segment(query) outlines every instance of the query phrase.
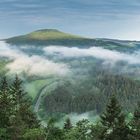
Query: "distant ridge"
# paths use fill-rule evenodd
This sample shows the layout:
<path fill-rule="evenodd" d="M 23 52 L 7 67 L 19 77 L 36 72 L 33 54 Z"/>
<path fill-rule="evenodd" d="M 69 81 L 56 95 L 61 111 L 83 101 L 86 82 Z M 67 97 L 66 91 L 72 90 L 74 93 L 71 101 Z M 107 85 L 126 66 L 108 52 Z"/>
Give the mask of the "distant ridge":
<path fill-rule="evenodd" d="M 140 42 L 132 41 L 127 41 L 108 39 L 95 38 L 93 39 L 67 33 L 60 31 L 56 29 L 40 29 L 27 34 L 10 38 L 4 40 L 7 42 L 7 43 L 19 46 L 23 45 L 44 46 L 56 45 L 59 46 L 80 47 L 82 48 L 94 46 L 98 46 L 110 49 L 123 50 L 130 48 L 133 48 L 137 46 L 136 44 Z"/>
<path fill-rule="evenodd" d="M 77 35 L 73 35 L 68 33 L 65 33 L 56 29 L 40 29 L 42 30 L 37 30 L 33 32 L 29 33 L 25 35 L 18 36 L 6 39 L 5 41 L 10 44 L 19 45 L 34 45 L 36 46 L 40 45 L 39 46 L 54 45 L 58 45 L 75 46 L 84 46 L 88 44 L 91 45 L 93 44 L 88 42 L 93 41 L 92 39 L 85 38 Z"/>
<path fill-rule="evenodd" d="M 40 29 L 33 32 L 62 32 L 56 29 Z"/>

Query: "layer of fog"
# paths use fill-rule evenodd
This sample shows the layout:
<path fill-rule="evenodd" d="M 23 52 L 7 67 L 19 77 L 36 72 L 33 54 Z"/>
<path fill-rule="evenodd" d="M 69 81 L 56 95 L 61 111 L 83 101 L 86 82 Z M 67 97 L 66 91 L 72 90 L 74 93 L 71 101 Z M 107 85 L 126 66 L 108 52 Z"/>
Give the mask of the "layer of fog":
<path fill-rule="evenodd" d="M 26 73 L 29 75 L 33 75 L 44 76 L 52 74 L 62 75 L 66 75 L 69 71 L 69 69 L 67 65 L 63 63 L 58 63 L 54 62 L 53 59 L 54 58 L 64 58 L 65 60 L 66 56 L 68 58 L 74 57 L 72 58 L 88 57 L 92 57 L 103 60 L 103 64 L 107 66 L 111 64 L 116 64 L 116 62 L 121 61 L 125 61 L 125 64 L 140 64 L 140 51 L 129 54 L 128 53 L 124 53 L 113 50 L 105 49 L 101 47 L 80 48 L 74 47 L 68 48 L 70 47 L 56 46 L 52 46 L 46 47 L 41 50 L 43 52 L 44 51 L 46 55 L 45 57 L 43 53 L 39 55 L 38 54 L 40 53 L 34 54 L 30 53 L 28 54 L 21 50 L 17 49 L 19 47 L 14 47 L 9 45 L 2 41 L 0 41 L 0 57 L 4 57 L 8 58 L 13 61 L 11 61 L 6 67 L 10 70 L 9 71 L 10 74 L 17 73 L 17 74 L 22 73 Z M 51 61 L 46 58 L 48 54 L 53 56 Z M 30 49 L 30 46 L 22 46 L 22 48 Z M 36 49 L 31 46 L 32 48 L 36 50 Z M 130 70 L 133 71 L 133 70 L 134 69 Z M 28 55 L 31 54 L 33 55 Z M 122 70 L 125 71 L 127 70 Z"/>
<path fill-rule="evenodd" d="M 83 57 L 93 57 L 99 59 L 101 59 L 105 61 L 105 63 L 107 62 L 115 64 L 113 63 L 120 61 L 124 61 L 130 64 L 140 64 L 140 52 L 134 52 L 133 54 L 129 54 L 118 52 L 119 51 L 105 49 L 101 47 L 91 47 L 86 49 L 86 48 L 83 49 L 75 47 L 70 48 L 66 47 L 58 46 L 48 46 L 50 47 L 45 47 L 44 50 L 46 54 L 56 55 L 66 57 L 76 57 L 74 58 Z"/>
<path fill-rule="evenodd" d="M 56 63 L 47 59 L 44 57 L 38 55 L 34 55 L 30 56 L 26 54 L 20 50 L 13 48 L 12 49 L 9 45 L 2 41 L 0 41 L 0 57 L 5 57 L 9 59 L 10 61 L 11 62 L 7 64 L 6 68 L 8 68 L 10 74 L 15 74 L 25 73 L 29 75 L 32 75 L 45 76 L 53 74 L 62 75 L 66 75 L 67 72 L 69 72 L 68 66 L 62 63 Z"/>
<path fill-rule="evenodd" d="M 80 114 L 76 113 L 72 113 L 65 115 L 62 119 L 61 117 L 60 121 L 56 122 L 56 126 L 63 127 L 64 123 L 68 117 L 71 121 L 72 125 L 74 125 L 79 121 L 84 120 L 88 120 L 93 123 L 98 122 L 99 118 L 99 116 L 93 111 L 89 111 L 91 112 L 87 112 Z"/>
<path fill-rule="evenodd" d="M 73 124 L 75 124 L 79 121 L 85 119 L 89 120 L 89 121 L 93 122 L 97 121 L 98 115 L 96 114 L 92 111 L 90 112 L 86 112 L 81 114 L 73 113 L 67 115 L 67 118 L 68 116 L 71 120 Z"/>

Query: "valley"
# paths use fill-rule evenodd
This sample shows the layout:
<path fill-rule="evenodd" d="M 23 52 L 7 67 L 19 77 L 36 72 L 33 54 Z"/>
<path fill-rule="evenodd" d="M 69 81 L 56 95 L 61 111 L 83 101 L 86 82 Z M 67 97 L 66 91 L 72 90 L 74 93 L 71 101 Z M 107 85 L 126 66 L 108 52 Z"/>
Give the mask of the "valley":
<path fill-rule="evenodd" d="M 41 119 L 45 123 L 51 117 L 57 119 L 57 123 L 61 123 L 62 119 L 68 117 L 73 118 L 73 113 L 75 117 L 85 113 L 91 112 L 90 119 L 96 121 L 96 117 L 106 109 L 104 108 L 111 94 L 116 94 L 125 112 L 129 113 L 135 108 L 136 104 L 140 97 L 140 71 L 140 42 L 136 41 L 126 41 L 106 39 L 91 39 L 65 33 L 52 29 L 43 29 L 45 30 L 40 30 L 24 35 L 3 40 L 0 44 L 0 74 L 1 76 L 5 75 L 12 79 L 17 73 L 22 78 L 24 87 L 32 101 L 35 113 L 36 111 L 40 120 Z"/>

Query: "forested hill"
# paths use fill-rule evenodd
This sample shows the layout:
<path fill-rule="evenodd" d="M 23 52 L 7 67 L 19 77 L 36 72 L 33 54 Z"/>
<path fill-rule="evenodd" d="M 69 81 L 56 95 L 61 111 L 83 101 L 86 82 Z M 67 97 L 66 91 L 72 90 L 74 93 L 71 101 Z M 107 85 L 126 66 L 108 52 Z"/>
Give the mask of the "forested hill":
<path fill-rule="evenodd" d="M 91 39 L 85 38 L 80 36 L 74 35 L 67 33 L 65 33 L 55 29 L 46 29 L 42 30 L 39 30 L 32 32 L 28 34 L 15 37 L 14 37 L 7 39 L 6 40 L 7 43 L 19 45 L 33 45 L 38 46 L 38 45 L 42 46 L 47 45 L 58 45 L 75 46 L 80 45 L 80 46 L 82 45 L 83 46 L 87 44 L 89 45 L 93 44 L 93 40 Z"/>
<path fill-rule="evenodd" d="M 14 45 L 19 45 L 17 46 L 23 45 L 27 45 L 42 46 L 57 45 L 62 46 L 66 46 L 73 47 L 71 46 L 82 47 L 100 46 L 104 46 L 105 48 L 116 49 L 125 49 L 137 47 L 140 43 L 135 41 L 126 41 L 107 39 L 101 39 L 93 38 L 95 39 L 83 37 L 77 35 L 73 35 L 68 33 L 65 33 L 61 31 L 54 29 L 41 29 L 43 30 L 38 30 L 27 34 L 10 38 L 4 40 L 8 43 Z"/>
<path fill-rule="evenodd" d="M 47 124 L 47 127 L 41 126 L 36 116 L 32 110 L 31 107 L 30 101 L 26 93 L 22 87 L 21 81 L 17 76 L 14 81 L 10 86 L 8 81 L 4 77 L 0 84 L 0 122 L 0 139 L 3 140 L 139 140 L 140 138 L 140 103 L 136 108 L 130 120 L 127 120 L 126 116 L 122 110 L 120 105 L 115 95 L 112 95 L 108 103 L 104 112 L 100 117 L 99 122 L 94 124 L 90 123 L 87 119 L 80 120 L 74 125 L 72 124 L 70 119 L 68 117 L 63 124 L 63 128 L 58 128 L 60 127 L 55 126 L 55 120 L 51 117 Z"/>

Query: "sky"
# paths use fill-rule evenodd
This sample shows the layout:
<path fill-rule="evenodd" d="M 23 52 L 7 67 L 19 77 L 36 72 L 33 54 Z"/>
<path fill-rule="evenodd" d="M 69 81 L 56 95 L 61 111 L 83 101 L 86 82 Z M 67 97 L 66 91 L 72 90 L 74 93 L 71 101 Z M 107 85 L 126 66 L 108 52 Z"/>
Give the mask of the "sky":
<path fill-rule="evenodd" d="M 0 38 L 6 38 L 18 35 L 25 34 L 32 31 L 40 29 L 57 29 L 62 31 L 87 37 L 96 38 L 110 38 L 128 40 L 140 40 L 140 0 L 0 0 Z"/>

